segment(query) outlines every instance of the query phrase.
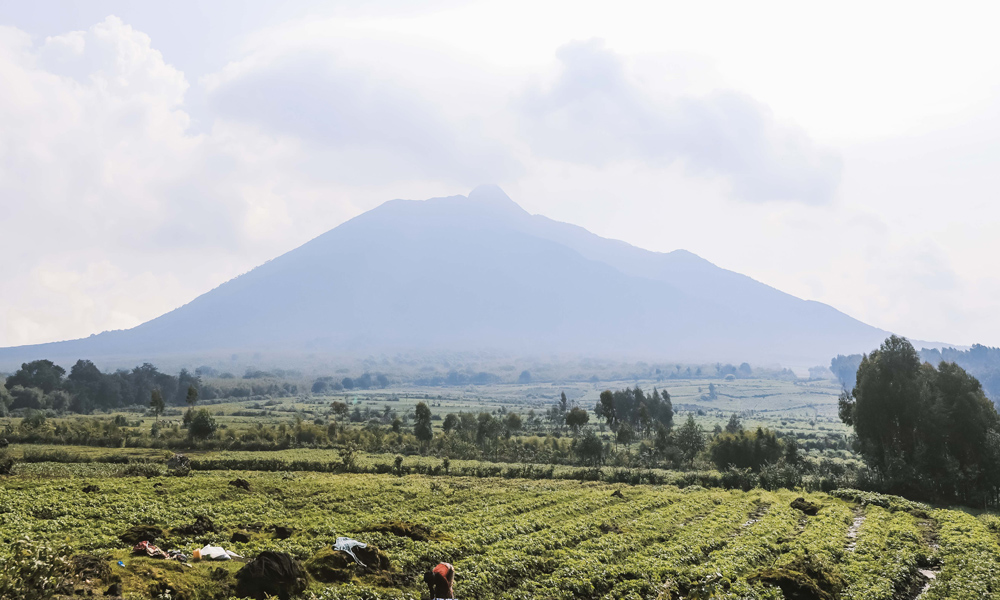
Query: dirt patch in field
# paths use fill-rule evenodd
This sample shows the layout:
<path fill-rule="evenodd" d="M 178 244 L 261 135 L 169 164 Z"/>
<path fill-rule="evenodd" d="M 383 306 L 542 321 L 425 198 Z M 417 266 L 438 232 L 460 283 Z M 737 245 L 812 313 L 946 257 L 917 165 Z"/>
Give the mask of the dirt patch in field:
<path fill-rule="evenodd" d="M 152 542 L 162 538 L 164 533 L 162 529 L 153 525 L 136 525 L 129 528 L 119 535 L 119 539 L 125 544 L 134 545 L 144 541 Z"/>
<path fill-rule="evenodd" d="M 822 507 L 820 504 L 810 502 L 801 497 L 794 499 L 790 504 L 790 507 L 800 511 L 809 516 L 815 516 Z"/>
<path fill-rule="evenodd" d="M 763 503 L 758 505 L 754 511 L 749 515 L 748 519 L 741 527 L 742 530 L 761 521 L 768 512 L 771 504 Z M 737 535 L 738 533 L 734 531 L 733 535 Z"/>
<path fill-rule="evenodd" d="M 786 565 L 762 569 L 748 578 L 749 581 L 756 581 L 779 588 L 786 600 L 835 600 L 844 587 L 844 582 L 838 573 L 829 566 L 820 563 L 807 554 Z"/>
<path fill-rule="evenodd" d="M 355 569 L 355 561 L 345 552 L 337 551 L 327 547 L 319 551 L 306 562 L 305 566 L 309 573 L 318 581 L 325 583 L 346 582 L 353 578 Z"/>
<path fill-rule="evenodd" d="M 72 557 L 71 561 L 74 573 L 81 579 L 85 580 L 92 579 L 100 579 L 105 580 L 109 578 L 111 574 L 111 569 L 106 559 L 90 554 L 80 554 Z"/>
<path fill-rule="evenodd" d="M 375 532 L 388 533 L 400 537 L 406 537 L 416 541 L 436 541 L 448 539 L 444 534 L 435 531 L 426 525 L 409 523 L 404 521 L 391 521 L 373 525 L 363 530 L 367 532 Z"/>
<path fill-rule="evenodd" d="M 231 534 L 230 542 L 235 543 L 247 543 L 251 541 L 251 536 L 248 532 L 242 531 L 236 531 Z"/>
<path fill-rule="evenodd" d="M 855 510 L 852 524 L 849 528 L 847 533 L 848 543 L 846 548 L 847 552 L 854 552 L 857 544 L 857 538 L 859 534 L 861 526 L 863 525 L 865 518 L 863 509 L 859 508 Z"/>
<path fill-rule="evenodd" d="M 237 575 L 236 596 L 263 600 L 269 596 L 275 596 L 282 600 L 287 600 L 302 593 L 308 585 L 306 572 L 300 563 L 286 553 L 266 551 L 238 571 Z"/>
<path fill-rule="evenodd" d="M 174 533 L 185 536 L 200 536 L 209 533 L 216 533 L 218 530 L 212 521 L 206 515 L 199 515 L 192 524 L 179 527 L 173 530 Z"/>
<path fill-rule="evenodd" d="M 274 534 L 275 538 L 283 540 L 291 537 L 294 533 L 294 528 L 280 525 L 276 525 L 271 528 Z"/>
<path fill-rule="evenodd" d="M 604 534 L 615 533 L 621 533 L 621 529 L 616 522 L 603 522 L 599 527 L 600 531 Z"/>

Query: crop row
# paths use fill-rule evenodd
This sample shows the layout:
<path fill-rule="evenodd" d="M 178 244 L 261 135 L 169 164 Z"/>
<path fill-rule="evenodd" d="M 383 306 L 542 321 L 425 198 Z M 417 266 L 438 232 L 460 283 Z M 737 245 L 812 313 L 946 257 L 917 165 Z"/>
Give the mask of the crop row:
<path fill-rule="evenodd" d="M 459 576 L 455 589 L 462 598 L 649 599 L 659 598 L 780 600 L 780 577 L 802 577 L 829 597 L 847 600 L 884 600 L 912 596 L 913 585 L 923 583 L 916 569 L 940 563 L 941 572 L 922 600 L 1000 598 L 1000 547 L 994 521 L 948 510 L 932 511 L 891 498 L 874 496 L 845 500 L 818 493 L 806 497 L 822 506 L 812 517 L 789 506 L 799 493 L 620 485 L 552 480 L 406 477 L 360 474 L 219 472 L 182 478 L 98 477 L 43 478 L 19 476 L 3 480 L 0 486 L 0 544 L 26 537 L 93 553 L 129 563 L 128 549 L 117 539 L 123 528 L 143 522 L 172 530 L 205 514 L 215 523 L 219 532 L 188 536 L 170 532 L 165 543 L 182 550 L 220 541 L 239 554 L 253 555 L 264 550 L 279 550 L 305 560 L 343 535 L 374 544 L 389 554 L 397 579 L 394 587 L 360 577 L 347 585 L 314 583 L 311 593 L 318 598 L 419 598 L 419 573 L 440 559 L 455 563 Z M 402 536 L 377 527 L 387 522 L 419 524 L 429 532 L 426 538 Z M 848 529 L 856 512 L 864 517 L 854 545 L 848 549 Z M 231 533 L 256 524 L 249 541 L 226 543 Z M 272 525 L 290 526 L 295 533 L 283 540 L 267 532 Z M 237 475 L 249 481 L 249 491 L 227 485 Z M 927 543 L 932 533 L 941 544 L 936 552 Z M 88 483 L 100 488 L 85 493 Z"/>
<path fill-rule="evenodd" d="M 938 524 L 941 555 L 943 559 L 941 570 L 922 600 L 941 600 L 955 598 L 973 598 L 987 600 L 1000 600 L 1000 547 L 996 534 L 988 529 L 986 521 L 958 511 L 938 510 L 932 515 Z"/>
<path fill-rule="evenodd" d="M 870 503 L 865 509 L 865 519 L 860 530 L 856 547 L 846 555 L 841 566 L 846 585 L 842 598 L 846 600 L 890 600 L 904 595 L 915 581 L 919 563 L 927 561 L 929 549 L 923 541 L 915 516 L 907 512 L 893 512 Z"/>

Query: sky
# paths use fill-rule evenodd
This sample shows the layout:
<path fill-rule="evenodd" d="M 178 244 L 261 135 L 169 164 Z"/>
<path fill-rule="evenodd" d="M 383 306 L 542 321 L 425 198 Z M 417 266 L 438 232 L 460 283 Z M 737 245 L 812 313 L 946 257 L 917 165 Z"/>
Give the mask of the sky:
<path fill-rule="evenodd" d="M 993 33 L 1000 6 L 991 3 L 613 2 L 288 2 L 232 1 L 159 3 L 43 1 L 0 5 L 0 347 L 47 342 L 135 326 L 173 308 L 387 200 L 464 194 L 480 183 L 497 183 L 525 209 L 657 252 L 683 249 L 802 298 L 824 302 L 870 324 L 919 340 L 1000 346 L 1000 282 L 995 265 L 1000 246 L 1000 37 Z"/>

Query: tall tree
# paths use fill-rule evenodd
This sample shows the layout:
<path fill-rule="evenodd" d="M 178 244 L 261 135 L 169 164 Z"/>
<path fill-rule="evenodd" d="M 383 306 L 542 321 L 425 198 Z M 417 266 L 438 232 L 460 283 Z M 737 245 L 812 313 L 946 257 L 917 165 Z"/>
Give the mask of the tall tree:
<path fill-rule="evenodd" d="M 605 420 L 610 428 L 614 428 L 617 421 L 617 417 L 614 394 L 611 390 L 606 390 L 601 393 L 597 404 L 594 411 L 597 417 Z"/>
<path fill-rule="evenodd" d="M 45 394 L 59 388 L 62 384 L 62 377 L 66 374 L 65 369 L 48 360 L 43 359 L 22 364 L 20 369 L 6 379 L 5 386 L 9 391 L 18 385 L 27 388 L 38 388 Z"/>
<path fill-rule="evenodd" d="M 576 451 L 581 460 L 596 467 L 602 463 L 604 459 L 604 446 L 602 441 L 593 430 L 589 430 L 579 441 L 576 446 Z"/>
<path fill-rule="evenodd" d="M 875 475 L 890 491 L 918 496 L 937 501 L 956 501 L 980 505 L 1000 504 L 1000 416 L 985 395 L 979 382 L 955 363 L 941 362 L 937 369 L 926 363 L 921 366 L 917 353 L 906 339 L 893 336 L 861 361 L 853 394 L 842 393 L 839 412 L 843 421 L 855 429 L 859 451 Z"/>
<path fill-rule="evenodd" d="M 158 419 L 165 409 L 165 403 L 161 393 L 158 389 L 154 389 L 151 393 L 150 407 L 154 414 L 156 423 Z"/>
<path fill-rule="evenodd" d="M 579 407 L 574 407 L 566 413 L 565 422 L 573 431 L 575 436 L 578 432 L 589 420 L 589 413 L 585 410 Z"/>
<path fill-rule="evenodd" d="M 838 379 L 843 389 L 849 391 L 853 389 L 857 382 L 857 373 L 861 363 L 863 356 L 859 354 L 846 355 L 838 355 L 831 360 L 830 369 Z"/>
<path fill-rule="evenodd" d="M 187 389 L 186 397 L 185 402 L 193 409 L 198 400 L 198 392 L 196 386 L 190 385 Z"/>
<path fill-rule="evenodd" d="M 430 410 L 426 403 L 421 402 L 416 405 L 415 416 L 414 435 L 422 442 L 430 442 L 433 438 L 432 415 Z"/>
<path fill-rule="evenodd" d="M 684 455 L 685 459 L 688 463 L 692 462 L 696 455 L 705 448 L 705 442 L 703 430 L 696 422 L 693 415 L 689 414 L 685 423 L 677 431 L 675 438 L 675 443 Z"/>
<path fill-rule="evenodd" d="M 523 426 L 522 420 L 519 414 L 515 412 L 510 412 L 504 419 L 504 425 L 508 433 L 508 434 L 515 433 L 521 430 Z"/>
<path fill-rule="evenodd" d="M 872 467 L 884 475 L 890 475 L 911 460 L 915 449 L 917 416 L 921 410 L 920 360 L 912 345 L 904 338 L 892 335 L 876 350 L 862 359 L 857 374 L 857 384 L 854 389 L 853 409 L 848 411 L 859 441 L 861 452 Z"/>
<path fill-rule="evenodd" d="M 733 413 L 730 418 L 725 428 L 726 433 L 734 434 L 743 430 L 743 424 L 738 414 Z"/>

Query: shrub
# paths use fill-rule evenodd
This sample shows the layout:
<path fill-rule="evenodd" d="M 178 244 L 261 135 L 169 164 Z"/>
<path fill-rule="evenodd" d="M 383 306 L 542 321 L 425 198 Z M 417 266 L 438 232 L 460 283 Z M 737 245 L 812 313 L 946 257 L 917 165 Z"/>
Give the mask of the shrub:
<path fill-rule="evenodd" d="M 0 448 L 0 475 L 9 475 L 13 470 L 15 462 L 8 449 L 6 448 Z"/>
<path fill-rule="evenodd" d="M 208 410 L 204 409 L 200 409 L 194 415 L 189 426 L 189 435 L 194 438 L 201 439 L 207 439 L 217 430 L 218 426 L 214 418 Z"/>

